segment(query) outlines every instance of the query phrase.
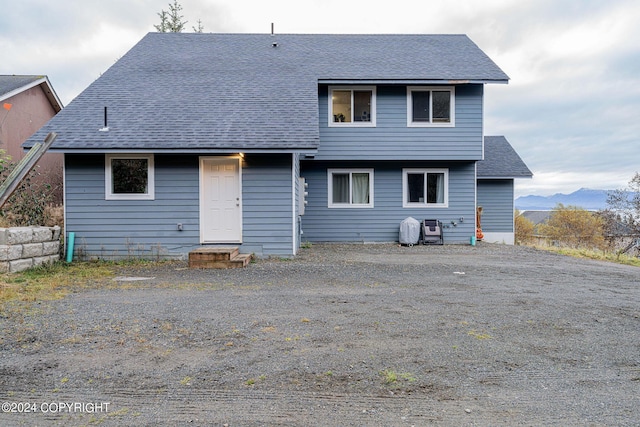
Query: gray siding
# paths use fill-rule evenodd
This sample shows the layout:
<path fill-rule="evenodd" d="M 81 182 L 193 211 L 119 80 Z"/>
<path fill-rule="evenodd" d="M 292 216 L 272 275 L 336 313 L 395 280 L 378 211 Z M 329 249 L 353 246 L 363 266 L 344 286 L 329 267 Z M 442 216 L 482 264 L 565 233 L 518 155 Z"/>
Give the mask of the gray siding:
<path fill-rule="evenodd" d="M 296 153 L 292 155 L 293 166 L 294 194 L 294 216 L 295 220 L 294 243 L 295 243 L 294 254 L 297 254 L 301 244 L 301 215 L 302 213 L 300 207 L 304 200 L 304 194 L 305 189 L 301 186 L 300 179 L 300 154 Z"/>
<path fill-rule="evenodd" d="M 119 258 L 129 256 L 153 256 L 160 247 L 161 253 L 175 254 L 199 244 L 199 188 L 198 157 L 189 156 L 155 156 L 155 200 L 139 201 L 105 200 L 104 155 L 65 155 L 65 189 L 66 231 L 76 233 L 76 254 L 105 258 Z M 184 231 L 177 231 L 177 223 L 183 223 Z"/>
<path fill-rule="evenodd" d="M 303 161 L 301 173 L 307 180 L 309 187 L 308 205 L 302 220 L 303 240 L 313 242 L 389 242 L 398 241 L 399 227 L 401 221 L 410 216 L 418 220 L 429 219 L 439 219 L 445 224 L 444 235 L 445 243 L 458 243 L 469 242 L 469 238 L 475 233 L 475 162 L 311 162 Z M 402 199 L 402 168 L 449 168 L 449 204 L 447 208 L 403 208 Z M 328 208 L 327 189 L 328 181 L 327 168 L 374 168 L 374 208 Z M 456 226 L 451 225 L 452 221 L 456 222 Z"/>
<path fill-rule="evenodd" d="M 349 128 L 328 126 L 328 87 L 324 85 L 319 87 L 320 147 L 315 159 L 323 160 L 482 160 L 483 85 L 460 85 L 455 87 L 455 127 L 437 127 L 425 128 L 407 127 L 407 99 L 406 86 L 377 86 L 376 109 L 376 127 L 359 127 Z"/>
<path fill-rule="evenodd" d="M 155 257 L 158 253 L 163 256 L 184 257 L 188 251 L 200 246 L 199 221 L 199 156 L 155 155 L 155 200 L 143 201 L 127 201 L 105 200 L 104 155 L 69 155 L 65 157 L 65 189 L 66 231 L 76 232 L 76 255 L 103 258 L 119 258 L 131 256 Z M 247 155 L 243 162 L 242 178 L 243 186 L 243 239 L 242 252 L 253 252 L 259 255 L 291 255 L 293 251 L 292 236 L 293 227 L 291 169 L 291 154 L 265 156 Z M 177 223 L 183 223 L 183 231 L 178 231 Z"/>
<path fill-rule="evenodd" d="M 482 206 L 483 212 L 481 219 L 481 224 L 483 232 L 514 232 L 514 179 L 499 179 L 501 180 L 478 179 L 477 194 L 478 206 Z"/>
<path fill-rule="evenodd" d="M 260 256 L 276 255 L 289 256 L 294 254 L 294 214 L 293 210 L 294 194 L 294 184 L 292 180 L 292 154 L 272 155 L 250 155 L 246 154 L 243 164 L 243 243 L 241 251 L 254 253 Z"/>

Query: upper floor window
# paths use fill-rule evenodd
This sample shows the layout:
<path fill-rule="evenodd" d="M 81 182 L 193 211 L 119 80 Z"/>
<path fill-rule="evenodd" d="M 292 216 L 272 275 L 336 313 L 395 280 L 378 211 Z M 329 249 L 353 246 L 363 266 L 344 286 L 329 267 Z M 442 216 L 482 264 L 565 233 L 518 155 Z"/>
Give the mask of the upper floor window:
<path fill-rule="evenodd" d="M 373 169 L 328 169 L 328 204 L 330 208 L 354 208 L 358 207 L 373 208 Z"/>
<path fill-rule="evenodd" d="M 403 207 L 448 207 L 448 169 L 403 169 Z"/>
<path fill-rule="evenodd" d="M 152 154 L 129 155 L 117 155 L 107 154 L 105 158 L 105 200 L 154 200 L 154 158 Z"/>
<path fill-rule="evenodd" d="M 408 126 L 413 127 L 454 126 L 455 122 L 455 92 L 454 87 L 428 87 L 407 87 L 407 110 Z"/>
<path fill-rule="evenodd" d="M 329 88 L 329 126 L 360 126 L 371 127 L 375 126 L 376 116 L 376 88 L 372 86 L 334 86 Z"/>

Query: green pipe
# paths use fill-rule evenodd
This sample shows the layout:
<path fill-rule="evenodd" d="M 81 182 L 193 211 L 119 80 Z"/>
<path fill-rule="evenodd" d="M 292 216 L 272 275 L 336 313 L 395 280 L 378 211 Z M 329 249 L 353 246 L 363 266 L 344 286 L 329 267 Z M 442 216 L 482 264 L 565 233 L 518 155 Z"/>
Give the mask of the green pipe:
<path fill-rule="evenodd" d="M 75 237 L 75 232 L 69 232 L 68 234 L 67 249 L 66 258 L 66 262 L 68 263 L 72 262 L 73 258 L 74 249 Z"/>

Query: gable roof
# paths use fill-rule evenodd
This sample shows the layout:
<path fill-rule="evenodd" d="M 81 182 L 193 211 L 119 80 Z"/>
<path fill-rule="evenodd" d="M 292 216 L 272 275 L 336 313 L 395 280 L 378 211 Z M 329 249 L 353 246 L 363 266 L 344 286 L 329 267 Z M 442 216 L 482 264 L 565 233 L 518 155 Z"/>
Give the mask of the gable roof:
<path fill-rule="evenodd" d="M 54 90 L 47 77 L 48 76 L 36 75 L 0 75 L 0 101 L 3 101 L 12 97 L 31 88 L 39 85 L 56 113 L 60 112 L 63 107 L 62 103 Z"/>
<path fill-rule="evenodd" d="M 477 162 L 477 179 L 485 179 L 524 178 L 531 178 L 533 174 L 507 140 L 504 136 L 485 136 L 484 141 L 484 159 Z"/>
<path fill-rule="evenodd" d="M 52 131 L 58 132 L 58 137 L 52 149 L 66 151 L 123 151 L 127 150 L 165 152 L 315 151 L 319 142 L 318 83 L 356 81 L 432 83 L 439 82 L 507 83 L 508 77 L 466 35 L 346 35 L 149 33 L 135 46 L 27 142 L 27 146 Z M 104 107 L 107 107 L 108 131 L 100 132 L 104 125 Z"/>

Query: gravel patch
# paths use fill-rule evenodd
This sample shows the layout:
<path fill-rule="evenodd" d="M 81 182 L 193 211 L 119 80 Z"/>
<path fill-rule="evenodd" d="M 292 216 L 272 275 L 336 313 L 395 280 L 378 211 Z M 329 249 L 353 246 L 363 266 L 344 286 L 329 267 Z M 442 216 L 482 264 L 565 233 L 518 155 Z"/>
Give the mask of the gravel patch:
<path fill-rule="evenodd" d="M 0 425 L 197 425 L 260 426 L 295 425 L 356 426 L 489 425 L 640 426 L 640 268 L 572 258 L 529 248 L 486 244 L 476 246 L 312 245 L 293 260 L 276 259 L 259 260 L 240 270 L 191 270 L 183 262 L 116 269 L 114 278 L 77 289 L 63 300 L 13 304 L 4 307 L 0 321 L 0 401 L 35 404 L 31 413 L 0 412 Z M 76 403 L 71 411 L 57 402 Z"/>

